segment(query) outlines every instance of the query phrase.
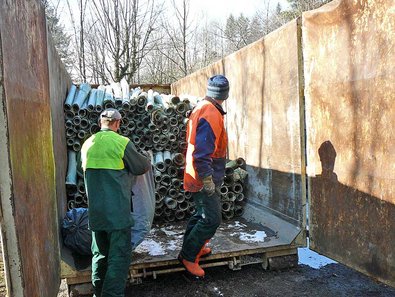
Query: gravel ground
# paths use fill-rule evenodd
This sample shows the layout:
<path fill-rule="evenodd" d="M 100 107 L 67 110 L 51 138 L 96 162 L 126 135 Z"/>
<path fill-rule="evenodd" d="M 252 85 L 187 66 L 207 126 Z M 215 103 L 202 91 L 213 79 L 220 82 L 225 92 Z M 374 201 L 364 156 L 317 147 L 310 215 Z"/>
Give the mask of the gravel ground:
<path fill-rule="evenodd" d="M 226 267 L 206 268 L 206 277 L 201 280 L 194 279 L 182 272 L 162 275 L 155 280 L 151 278 L 144 279 L 142 284 L 127 287 L 125 297 L 132 297 L 196 297 L 256 297 L 293 297 L 308 296 L 331 297 L 395 297 L 395 289 L 376 281 L 340 264 L 329 264 L 318 269 L 302 264 L 292 269 L 280 271 L 264 271 L 260 265 L 252 265 L 244 266 L 238 271 L 233 271 Z M 0 297 L 6 296 L 3 265 L 0 260 Z M 68 297 L 67 286 L 64 279 L 60 287 L 58 297 Z M 321 265 L 323 260 L 309 253 L 310 263 Z"/>
<path fill-rule="evenodd" d="M 206 268 L 206 277 L 201 280 L 196 280 L 183 272 L 161 275 L 155 280 L 151 277 L 144 279 L 142 284 L 127 286 L 125 297 L 187 297 L 212 297 L 216 296 L 223 297 L 251 297 L 255 296 L 274 297 L 291 297 L 308 296 L 331 297 L 395 297 L 395 288 L 387 286 L 330 259 L 320 255 L 306 248 L 299 248 L 299 264 L 296 268 L 279 271 L 264 271 L 260 265 L 244 265 L 240 271 L 232 271 L 226 266 L 211 268 Z M 65 281 L 63 280 L 58 297 L 68 297 Z"/>
<path fill-rule="evenodd" d="M 232 271 L 225 267 L 221 267 L 206 269 L 206 278 L 197 281 L 188 277 L 183 272 L 160 276 L 155 280 L 144 280 L 142 284 L 129 287 L 125 296 L 154 297 L 162 297 L 200 296 L 204 297 L 219 296 L 225 297 L 229 296 L 238 297 L 260 296 L 285 297 L 313 296 L 332 297 L 348 297 L 352 296 L 359 297 L 395 297 L 395 289 L 373 280 L 359 273 L 340 264 L 330 264 L 317 270 L 305 265 L 300 265 L 296 268 L 284 271 L 264 271 L 260 265 L 253 265 L 245 266 L 239 271 Z"/>

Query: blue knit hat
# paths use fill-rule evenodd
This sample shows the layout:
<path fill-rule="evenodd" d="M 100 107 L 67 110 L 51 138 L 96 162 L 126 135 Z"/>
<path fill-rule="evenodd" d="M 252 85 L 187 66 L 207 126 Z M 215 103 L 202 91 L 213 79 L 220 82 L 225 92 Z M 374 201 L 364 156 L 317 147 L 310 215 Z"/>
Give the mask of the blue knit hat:
<path fill-rule="evenodd" d="M 226 100 L 228 98 L 229 94 L 229 83 L 226 77 L 222 75 L 215 75 L 208 79 L 208 84 L 206 96 L 210 97 L 214 99 L 222 100 Z"/>

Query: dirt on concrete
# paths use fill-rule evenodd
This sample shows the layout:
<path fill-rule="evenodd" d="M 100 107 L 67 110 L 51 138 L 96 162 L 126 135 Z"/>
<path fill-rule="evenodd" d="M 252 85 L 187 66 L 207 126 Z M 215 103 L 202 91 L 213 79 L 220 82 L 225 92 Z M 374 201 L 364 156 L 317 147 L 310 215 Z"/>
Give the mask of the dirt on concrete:
<path fill-rule="evenodd" d="M 225 267 L 219 267 L 206 269 L 206 277 L 202 280 L 195 280 L 181 272 L 158 276 L 157 280 L 149 279 L 144 279 L 142 284 L 129 286 L 125 296 L 154 297 L 172 297 L 191 296 L 207 297 L 218 296 L 225 297 L 229 296 L 236 297 L 264 296 L 277 297 L 294 297 L 305 296 L 340 297 L 395 297 L 395 289 L 376 281 L 340 264 L 331 264 L 318 269 L 314 269 L 308 266 L 300 265 L 296 268 L 283 271 L 264 271 L 260 265 L 250 265 L 242 267 L 240 271 L 232 271 Z"/>

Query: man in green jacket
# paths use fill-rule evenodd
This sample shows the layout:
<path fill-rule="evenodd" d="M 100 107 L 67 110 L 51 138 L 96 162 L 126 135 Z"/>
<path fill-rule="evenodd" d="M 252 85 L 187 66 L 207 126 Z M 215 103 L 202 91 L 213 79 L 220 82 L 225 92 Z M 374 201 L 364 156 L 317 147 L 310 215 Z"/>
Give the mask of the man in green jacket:
<path fill-rule="evenodd" d="M 135 145 L 127 138 L 116 133 L 120 126 L 121 114 L 115 109 L 105 109 L 100 116 L 101 130 L 86 140 L 81 149 L 81 159 L 89 205 L 89 225 L 92 232 L 92 283 L 96 297 L 113 296 L 124 296 L 124 292 L 128 275 L 129 266 L 131 261 L 131 234 L 130 230 L 133 223 L 130 215 L 131 205 L 131 191 L 133 176 L 144 174 L 151 164 L 149 159 L 136 151 Z"/>

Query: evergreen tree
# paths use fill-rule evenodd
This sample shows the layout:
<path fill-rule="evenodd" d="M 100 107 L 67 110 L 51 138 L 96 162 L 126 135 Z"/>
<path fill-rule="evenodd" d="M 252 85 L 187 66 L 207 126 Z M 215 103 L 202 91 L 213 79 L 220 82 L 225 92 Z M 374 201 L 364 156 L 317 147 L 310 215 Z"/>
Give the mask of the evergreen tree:
<path fill-rule="evenodd" d="M 296 12 L 296 13 L 300 14 L 305 11 L 315 9 L 331 1 L 332 0 L 287 0 L 289 3 L 291 7 L 292 11 Z"/>
<path fill-rule="evenodd" d="M 263 37 L 264 35 L 263 25 L 258 15 L 255 15 L 252 19 L 250 26 L 250 32 L 249 41 L 250 43 L 255 41 Z"/>
<path fill-rule="evenodd" d="M 275 14 L 279 15 L 281 13 L 282 9 L 282 8 L 279 2 L 278 2 L 276 7 Z"/>
<path fill-rule="evenodd" d="M 72 53 L 70 45 L 71 38 L 72 37 L 65 33 L 64 26 L 60 23 L 60 19 L 55 8 L 53 6 L 48 0 L 41 0 L 44 7 L 47 21 L 48 29 L 51 35 L 56 49 L 60 57 L 66 68 L 70 73 L 72 66 L 73 61 L 72 57 Z"/>
<path fill-rule="evenodd" d="M 227 47 L 226 45 L 227 54 L 238 50 L 245 46 L 251 42 L 251 37 L 250 20 L 242 14 L 236 18 L 231 14 L 228 18 L 226 22 L 225 31 L 224 33 L 226 41 Z"/>

